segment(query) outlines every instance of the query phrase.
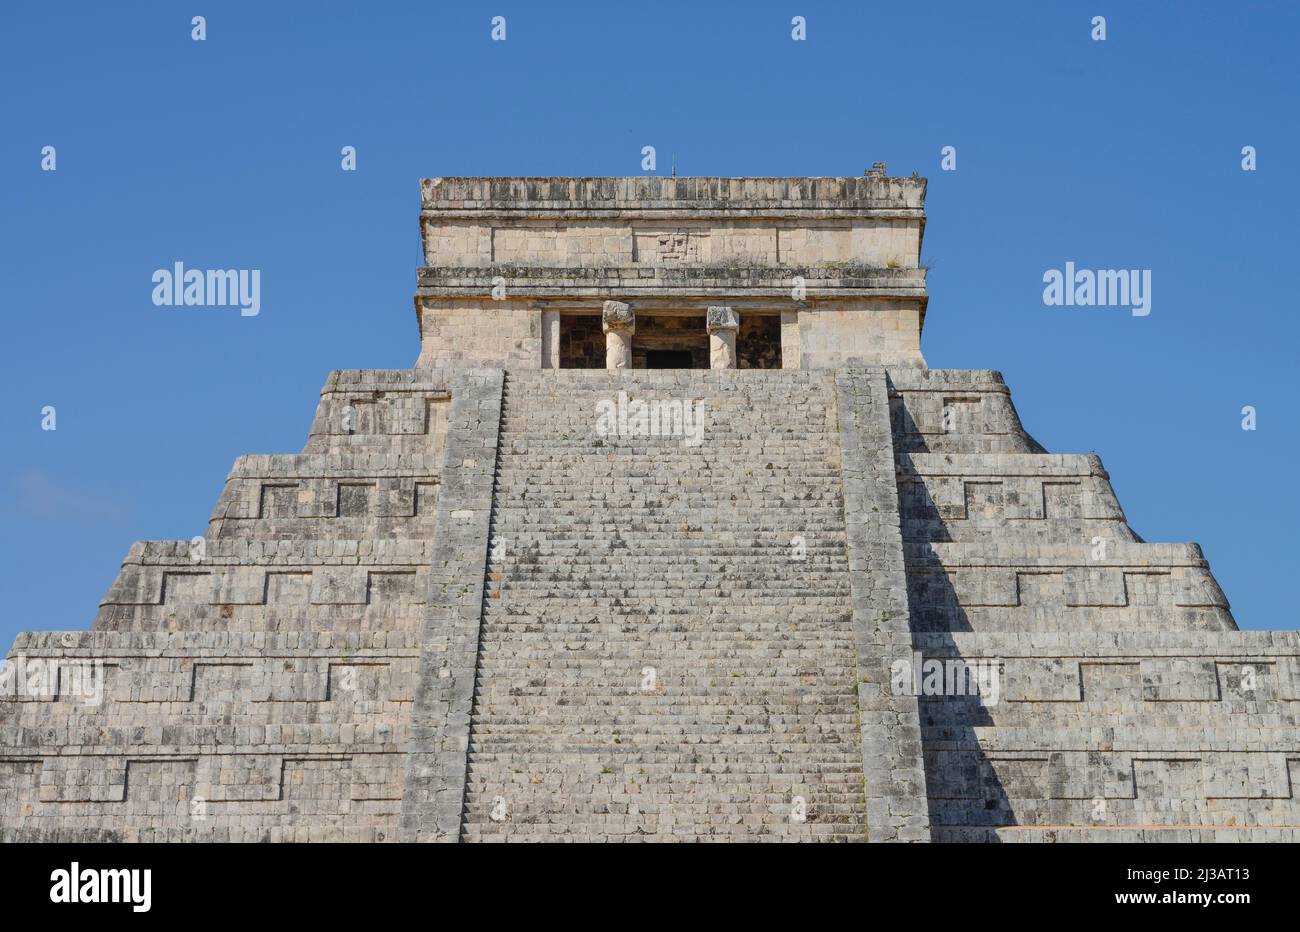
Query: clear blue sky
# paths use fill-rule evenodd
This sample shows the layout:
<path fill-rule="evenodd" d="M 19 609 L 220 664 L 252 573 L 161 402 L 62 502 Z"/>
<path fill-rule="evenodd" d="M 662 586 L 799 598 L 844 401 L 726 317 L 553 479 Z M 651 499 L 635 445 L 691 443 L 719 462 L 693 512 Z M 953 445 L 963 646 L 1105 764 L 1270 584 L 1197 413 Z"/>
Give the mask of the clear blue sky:
<path fill-rule="evenodd" d="M 3 340 L 0 482 L 0 652 L 20 629 L 86 628 L 131 541 L 200 534 L 236 455 L 299 451 L 330 368 L 411 366 L 418 352 L 411 298 L 418 261 L 418 178 L 425 175 L 637 175 L 642 145 L 656 145 L 664 173 L 674 152 L 682 175 L 856 175 L 875 161 L 930 177 L 924 258 L 933 264 L 924 350 L 932 367 L 1001 369 L 1028 429 L 1051 451 L 1100 453 L 1134 528 L 1150 541 L 1200 541 L 1244 628 L 1294 628 L 1297 429 L 1296 231 L 1300 14 L 1295 4 L 1089 3 L 634 3 L 58 4 L 5 2 L 0 9 L 4 106 L 0 144 Z M 1153 313 L 1140 319 L 1121 309 L 1044 307 L 1042 274 L 1070 259 L 1082 267 L 1152 269 Z M 249 319 L 230 309 L 154 307 L 151 274 L 179 259 L 194 267 L 261 269 L 262 312 Z M 1242 145 L 1258 147 L 1258 172 L 1240 171 Z M 958 171 L 939 171 L 942 146 L 958 147 Z M 1257 405 L 1259 430 L 1240 430 L 1240 408 Z M 358 172 L 340 171 L 340 148 L 357 147 Z M 1089 41 L 1090 19 L 1107 16 L 1108 40 Z M 191 41 L 191 15 L 207 16 L 208 40 Z M 808 41 L 790 41 L 790 18 L 807 17 Z M 57 432 L 40 430 L 42 405 L 57 406 Z M 491 42 L 489 20 L 507 16 L 507 41 Z M 44 145 L 57 147 L 57 172 L 39 170 Z"/>

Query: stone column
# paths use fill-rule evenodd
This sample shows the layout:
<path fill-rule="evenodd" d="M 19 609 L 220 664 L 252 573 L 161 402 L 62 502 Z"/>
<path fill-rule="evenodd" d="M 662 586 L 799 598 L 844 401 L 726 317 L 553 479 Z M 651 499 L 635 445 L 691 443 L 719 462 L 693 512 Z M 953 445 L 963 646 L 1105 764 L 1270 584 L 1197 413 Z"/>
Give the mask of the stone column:
<path fill-rule="evenodd" d="M 781 367 L 787 369 L 801 369 L 801 352 L 799 318 L 800 311 L 781 311 Z"/>
<path fill-rule="evenodd" d="M 606 369 L 620 369 L 629 368 L 631 364 L 631 349 L 632 337 L 635 331 L 635 314 L 629 304 L 615 301 L 606 301 L 603 306 L 602 319 L 602 328 L 606 338 Z"/>
<path fill-rule="evenodd" d="M 541 367 L 545 369 L 560 369 L 560 313 L 556 311 L 541 311 L 541 332 L 542 354 Z"/>
<path fill-rule="evenodd" d="M 727 306 L 710 306 L 707 310 L 706 324 L 709 335 L 711 369 L 733 369 L 737 367 L 736 346 L 736 338 L 739 325 L 739 318 L 734 308 Z"/>

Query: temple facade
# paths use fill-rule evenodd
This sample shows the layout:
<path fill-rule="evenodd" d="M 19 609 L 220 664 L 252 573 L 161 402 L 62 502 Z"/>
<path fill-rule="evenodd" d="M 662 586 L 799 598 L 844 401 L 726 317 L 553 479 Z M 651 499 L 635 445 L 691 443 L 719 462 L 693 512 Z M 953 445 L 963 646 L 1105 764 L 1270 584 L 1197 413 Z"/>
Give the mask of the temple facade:
<path fill-rule="evenodd" d="M 454 178 L 423 180 L 421 217 L 425 267 L 419 270 L 416 306 L 423 341 L 418 366 L 486 366 L 513 369 L 558 368 L 829 368 L 866 365 L 924 366 L 919 340 L 926 306 L 925 271 L 920 265 L 926 180 L 919 178 L 890 178 L 878 171 L 859 178 Z"/>

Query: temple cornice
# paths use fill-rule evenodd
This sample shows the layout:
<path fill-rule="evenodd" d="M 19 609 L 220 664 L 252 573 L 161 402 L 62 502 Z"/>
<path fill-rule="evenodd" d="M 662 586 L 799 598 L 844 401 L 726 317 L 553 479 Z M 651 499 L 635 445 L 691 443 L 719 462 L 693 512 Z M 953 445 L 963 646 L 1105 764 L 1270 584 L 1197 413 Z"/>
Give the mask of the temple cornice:
<path fill-rule="evenodd" d="M 418 270 L 417 297 L 488 296 L 496 285 L 512 297 L 576 297 L 657 295 L 704 296 L 744 295 L 789 298 L 800 285 L 804 294 L 814 297 L 901 297 L 926 298 L 925 268 L 815 267 L 679 267 L 645 266 L 568 268 L 495 265 L 483 267 L 423 267 Z"/>

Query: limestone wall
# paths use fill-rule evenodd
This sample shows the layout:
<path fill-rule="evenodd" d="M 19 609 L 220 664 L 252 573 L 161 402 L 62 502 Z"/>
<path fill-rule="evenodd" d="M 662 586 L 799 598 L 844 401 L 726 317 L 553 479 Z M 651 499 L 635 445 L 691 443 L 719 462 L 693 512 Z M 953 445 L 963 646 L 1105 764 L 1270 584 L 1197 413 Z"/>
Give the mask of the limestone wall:
<path fill-rule="evenodd" d="M 302 454 L 241 457 L 232 469 L 204 536 L 195 541 L 146 541 L 133 545 L 89 632 L 22 634 L 13 646 L 0 695 L 0 841 L 58 840 L 377 841 L 395 839 L 410 742 L 408 723 L 416 691 L 421 626 L 431 581 L 435 512 L 444 472 L 443 458 L 455 375 L 434 370 L 343 370 L 329 375 Z"/>
<path fill-rule="evenodd" d="M 926 179 L 918 177 L 891 177 L 875 173 L 848 177 L 719 177 L 715 176 L 539 177 L 462 176 L 421 179 L 422 214 L 453 217 L 489 214 L 523 218 L 562 214 L 567 217 L 593 218 L 612 217 L 630 212 L 659 215 L 705 215 L 722 213 L 746 217 L 798 214 L 818 218 L 861 216 L 912 218 L 924 209 Z"/>
<path fill-rule="evenodd" d="M 898 459 L 898 491 L 904 515 L 903 535 L 906 540 L 973 543 L 988 539 L 991 533 L 1004 532 L 1020 539 L 1069 540 L 1083 544 L 1098 536 L 1117 542 L 1134 541 L 1098 456 L 1003 453 L 953 455 L 949 453 L 900 453 Z"/>
<path fill-rule="evenodd" d="M 796 310 L 799 366 L 807 369 L 852 367 L 871 365 L 923 367 L 925 362 L 920 350 L 921 302 L 880 300 L 871 302 L 837 302 Z"/>
<path fill-rule="evenodd" d="M 541 310 L 524 302 L 481 302 L 434 302 L 421 305 L 419 312 L 422 341 L 417 367 L 454 368 L 494 367 L 499 368 L 542 368 Z"/>
<path fill-rule="evenodd" d="M 920 256 L 921 221 L 912 219 L 802 222 L 761 218 L 749 220 L 575 220 L 569 221 L 517 220 L 507 217 L 485 222 L 456 219 L 429 219 L 424 222 L 425 263 L 437 267 L 508 265 L 556 267 L 708 264 L 799 267 L 851 262 L 879 268 L 916 268 Z"/>
<path fill-rule="evenodd" d="M 406 721 L 414 685 L 414 633 L 356 633 L 98 632 L 20 634 L 9 657 L 30 667 L 41 662 L 61 664 L 64 683 L 80 664 L 95 664 L 102 673 L 103 700 L 91 705 L 79 691 L 31 701 L 0 700 L 0 841 L 382 841 L 394 838 L 407 745 Z"/>
<path fill-rule="evenodd" d="M 760 829 L 787 838 L 861 838 L 880 840 L 1294 840 L 1300 820 L 1294 785 L 1300 753 L 1300 639 L 1293 633 L 1240 632 L 1198 546 L 1144 543 L 1130 530 L 1098 457 L 1044 453 L 1023 430 L 1003 378 L 994 372 L 894 368 L 815 373 L 524 373 L 516 379 L 487 370 L 340 371 L 329 377 L 303 454 L 241 457 L 230 474 L 197 557 L 189 540 L 134 545 L 89 632 L 21 634 L 8 658 L 28 670 L 56 669 L 48 690 L 0 692 L 0 840 L 348 840 L 609 837 L 653 829 L 664 837 L 736 837 Z M 820 659 L 788 668 L 801 690 L 856 683 L 856 714 L 836 712 L 836 728 L 859 728 L 861 775 L 837 756 L 834 781 L 819 789 L 800 750 L 779 763 L 806 780 L 775 779 L 781 801 L 807 790 L 812 819 L 797 826 L 767 804 L 729 802 L 685 823 L 668 818 L 651 765 L 666 739 L 690 728 L 723 741 L 733 688 L 769 722 L 755 686 L 790 650 L 788 624 L 807 625 L 815 612 L 826 629 L 808 643 Z M 613 483 L 615 447 L 591 446 L 593 377 L 607 396 L 627 378 L 707 397 L 714 437 L 687 458 L 672 441 L 657 460 L 642 438 L 627 444 L 626 474 Z M 675 584 L 682 611 L 664 616 L 665 643 L 680 650 L 686 629 L 703 637 L 704 656 L 729 658 L 722 679 L 683 667 L 695 719 L 666 690 L 629 700 L 663 715 L 624 714 L 571 645 L 616 647 L 600 675 L 637 676 L 621 652 L 666 603 Z M 917 657 L 995 668 L 997 693 L 916 695 L 894 688 L 895 663 Z M 662 511 L 681 487 L 698 498 L 700 477 L 713 469 L 725 493 L 676 513 Z M 708 745 L 742 763 L 772 750 L 751 727 L 741 743 Z M 588 778 L 550 752 L 563 719 Z M 624 813 L 610 788 L 620 779 L 648 796 Z M 787 562 L 793 519 L 806 537 L 807 559 Z M 520 823 L 494 820 L 495 797 L 510 795 Z M 719 596 L 722 580 L 752 594 L 751 601 Z M 643 735 L 643 760 L 613 771 Z M 753 612 L 776 610 L 758 644 Z M 615 611 L 637 621 L 611 629 L 599 612 Z M 707 619 L 688 629 L 684 619 L 706 604 Z M 585 689 L 583 706 L 554 704 Z M 673 766 L 696 767 L 694 749 Z M 700 538 L 706 513 L 718 526 Z"/>
<path fill-rule="evenodd" d="M 918 635 L 915 646 L 927 655 L 997 663 L 1002 677 L 999 701 L 920 699 L 936 841 L 1291 841 L 1300 822 L 1300 801 L 1295 791 L 1300 755 L 1300 640 L 1294 632 L 1130 632 L 1103 634 L 1085 630 L 1056 633 Z"/>
<path fill-rule="evenodd" d="M 252 538 L 281 540 L 331 538 L 358 539 L 368 535 L 379 539 L 426 538 L 431 531 L 439 478 L 438 458 L 436 453 L 340 453 L 241 457 L 235 462 L 209 524 L 208 535 L 215 538 Z"/>
<path fill-rule="evenodd" d="M 1001 376 L 985 371 L 891 369 L 895 451 L 912 633 L 911 657 L 897 657 L 905 664 L 939 663 L 982 672 L 993 689 L 961 690 L 940 677 L 918 697 L 931 833 L 937 841 L 1137 841 L 1294 840 L 1300 827 L 1300 803 L 1293 792 L 1300 704 L 1296 633 L 1239 632 L 1224 596 L 1196 544 L 1146 544 L 1129 528 L 1097 456 L 1046 455 L 1023 430 Z"/>
<path fill-rule="evenodd" d="M 1174 626 L 1187 630 L 1236 630 L 1225 597 L 1210 574 L 1207 564 L 1196 545 L 1113 543 L 1100 552 L 1089 544 L 1048 544 L 1011 538 L 983 543 L 907 544 L 913 624 L 917 630 L 982 631 L 1133 630 Z"/>
<path fill-rule="evenodd" d="M 901 452 L 962 453 L 1044 453 L 1043 448 L 1026 433 L 1011 402 L 1009 391 L 1000 373 L 987 370 L 934 370 L 895 367 L 889 370 L 891 411 L 895 448 Z"/>

